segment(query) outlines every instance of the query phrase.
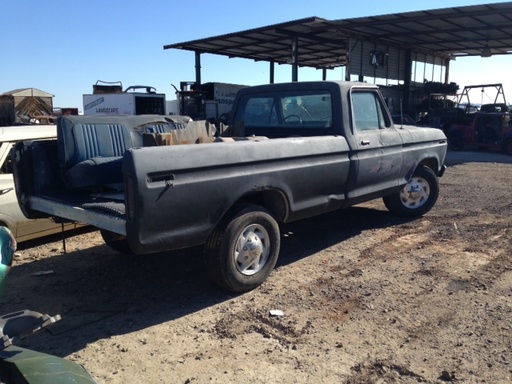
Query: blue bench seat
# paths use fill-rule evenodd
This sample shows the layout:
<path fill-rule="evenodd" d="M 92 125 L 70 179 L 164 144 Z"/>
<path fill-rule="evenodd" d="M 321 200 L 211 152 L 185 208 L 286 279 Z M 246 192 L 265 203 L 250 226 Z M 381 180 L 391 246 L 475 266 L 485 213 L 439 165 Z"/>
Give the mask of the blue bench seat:
<path fill-rule="evenodd" d="M 186 126 L 186 118 L 182 117 L 171 118 L 166 116 L 152 115 L 140 115 L 138 116 L 64 116 L 59 119 L 57 125 L 58 151 L 59 161 L 65 183 L 68 189 L 82 189 L 107 187 L 117 189 L 122 188 L 123 176 L 121 169 L 122 158 L 126 149 L 143 146 L 144 134 L 164 134 Z"/>

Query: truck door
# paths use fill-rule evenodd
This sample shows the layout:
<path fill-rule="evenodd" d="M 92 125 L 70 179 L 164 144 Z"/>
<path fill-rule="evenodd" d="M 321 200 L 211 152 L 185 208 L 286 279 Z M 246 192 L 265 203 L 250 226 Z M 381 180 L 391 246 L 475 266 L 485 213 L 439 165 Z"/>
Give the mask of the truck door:
<path fill-rule="evenodd" d="M 355 138 L 356 152 L 352 159 L 353 160 L 352 187 L 347 193 L 349 198 L 357 199 L 364 196 L 368 197 L 373 194 L 382 194 L 382 191 L 391 190 L 397 187 L 402 165 L 402 146 L 403 142 L 400 133 L 395 129 L 382 99 L 377 91 L 372 89 L 352 89 L 351 96 L 352 130 Z"/>

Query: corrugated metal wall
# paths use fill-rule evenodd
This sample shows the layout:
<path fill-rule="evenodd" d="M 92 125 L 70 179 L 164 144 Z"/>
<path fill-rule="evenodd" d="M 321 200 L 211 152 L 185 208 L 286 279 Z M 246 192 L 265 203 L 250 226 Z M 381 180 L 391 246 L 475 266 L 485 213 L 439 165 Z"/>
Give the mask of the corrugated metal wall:
<path fill-rule="evenodd" d="M 405 50 L 400 49 L 395 47 L 391 47 L 360 40 L 354 41 L 353 39 L 350 61 L 350 73 L 361 75 L 368 77 L 389 79 L 393 80 L 404 81 L 406 76 L 405 71 L 406 66 L 405 61 Z"/>

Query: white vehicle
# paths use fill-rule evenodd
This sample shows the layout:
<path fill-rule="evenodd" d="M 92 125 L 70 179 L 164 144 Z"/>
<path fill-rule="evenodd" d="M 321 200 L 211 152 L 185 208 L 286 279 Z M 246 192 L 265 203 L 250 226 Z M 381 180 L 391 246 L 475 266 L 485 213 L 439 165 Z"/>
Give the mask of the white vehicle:
<path fill-rule="evenodd" d="M 63 226 L 49 219 L 27 219 L 21 211 L 17 200 L 13 178 L 10 154 L 11 150 L 16 142 L 20 141 L 56 138 L 56 125 L 27 125 L 25 126 L 18 126 L 0 127 L 0 225 L 8 227 L 11 231 L 18 242 L 24 241 L 60 232 Z M 76 228 L 76 224 L 66 224 L 64 230 Z"/>

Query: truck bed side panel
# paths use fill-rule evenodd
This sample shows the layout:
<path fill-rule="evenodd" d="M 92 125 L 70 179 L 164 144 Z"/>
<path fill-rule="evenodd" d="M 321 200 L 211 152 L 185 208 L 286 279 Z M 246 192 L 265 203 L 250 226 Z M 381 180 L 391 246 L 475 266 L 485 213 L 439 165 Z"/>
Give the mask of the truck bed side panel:
<path fill-rule="evenodd" d="M 235 203 L 248 194 L 269 190 L 279 191 L 286 199 L 288 206 L 288 215 L 284 219 L 289 221 L 341 207 L 345 199 L 344 190 L 349 171 L 348 144 L 342 136 L 324 136 L 322 137 L 294 138 L 226 143 L 131 149 L 126 153 L 123 164 L 123 171 L 129 182 L 127 194 L 133 193 L 134 207 L 128 207 L 127 234 L 132 249 L 137 253 L 145 253 L 200 244 L 204 242 L 212 229 Z"/>

